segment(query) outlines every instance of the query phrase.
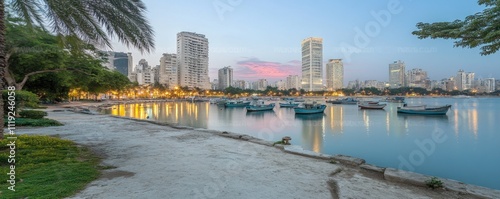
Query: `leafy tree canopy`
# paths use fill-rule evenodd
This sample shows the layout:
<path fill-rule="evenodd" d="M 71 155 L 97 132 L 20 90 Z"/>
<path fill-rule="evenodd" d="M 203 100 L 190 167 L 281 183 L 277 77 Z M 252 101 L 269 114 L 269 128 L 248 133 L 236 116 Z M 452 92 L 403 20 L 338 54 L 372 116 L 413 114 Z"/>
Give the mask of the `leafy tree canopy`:
<path fill-rule="evenodd" d="M 452 39 L 457 40 L 453 43 L 455 47 L 471 48 L 480 47 L 481 51 L 481 55 L 487 55 L 492 54 L 498 51 L 500 47 L 500 0 L 479 0 L 477 4 L 486 6 L 486 8 L 481 12 L 468 16 L 463 20 L 456 20 L 451 22 L 417 23 L 418 30 L 411 32 L 420 39 L 430 38 L 435 39 L 439 38 L 446 39 Z"/>

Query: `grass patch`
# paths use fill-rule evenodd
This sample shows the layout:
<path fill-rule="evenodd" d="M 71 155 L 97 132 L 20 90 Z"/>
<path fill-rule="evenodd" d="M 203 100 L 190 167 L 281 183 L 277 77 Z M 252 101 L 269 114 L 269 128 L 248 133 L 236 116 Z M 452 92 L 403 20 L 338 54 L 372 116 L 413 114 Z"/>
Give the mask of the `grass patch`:
<path fill-rule="evenodd" d="M 9 183 L 7 182 L 9 169 L 8 157 L 10 149 L 6 145 L 9 141 L 5 139 L 0 141 L 0 174 L 0 198 L 62 198 L 70 196 L 81 190 L 90 182 L 98 178 L 100 173 L 98 165 L 101 160 L 92 153 L 89 149 L 77 146 L 74 142 L 57 138 L 46 136 L 36 136 L 20 135 L 15 142 L 16 146 L 15 162 L 16 160 L 15 169 L 16 176 L 15 192 L 8 189 Z"/>
<path fill-rule="evenodd" d="M 63 124 L 55 120 L 46 118 L 37 119 L 25 118 L 16 118 L 15 123 L 16 126 L 26 126 L 37 127 L 56 126 L 62 126 Z M 8 119 L 6 118 L 4 118 L 4 125 L 7 126 Z"/>

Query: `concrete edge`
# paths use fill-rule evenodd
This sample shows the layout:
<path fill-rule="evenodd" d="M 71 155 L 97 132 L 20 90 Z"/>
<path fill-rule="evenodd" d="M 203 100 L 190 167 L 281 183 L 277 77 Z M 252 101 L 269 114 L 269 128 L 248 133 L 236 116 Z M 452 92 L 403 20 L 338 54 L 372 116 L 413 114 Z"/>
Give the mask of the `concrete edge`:
<path fill-rule="evenodd" d="M 437 178 L 443 182 L 443 187 L 448 190 L 454 191 L 464 195 L 471 195 L 478 198 L 500 198 L 500 190 L 496 190 L 484 187 L 474 185 L 466 184 L 462 182 L 454 180 L 442 178 Z M 427 187 L 427 183 L 426 181 L 430 180 L 433 176 L 426 175 L 407 171 L 400 170 L 392 168 L 386 168 L 384 172 L 384 177 L 387 181 L 403 183 L 423 187 Z"/>
<path fill-rule="evenodd" d="M 360 166 L 360 165 L 365 163 L 366 161 L 363 159 L 353 157 L 344 155 L 336 155 L 332 157 L 333 160 L 338 161 L 341 163 L 350 165 L 355 166 Z"/>

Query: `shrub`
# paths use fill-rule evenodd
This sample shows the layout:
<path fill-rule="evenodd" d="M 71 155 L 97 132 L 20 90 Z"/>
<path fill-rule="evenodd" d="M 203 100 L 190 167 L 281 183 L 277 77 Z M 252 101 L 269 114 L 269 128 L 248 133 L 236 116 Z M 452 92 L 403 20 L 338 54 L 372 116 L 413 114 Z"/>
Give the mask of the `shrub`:
<path fill-rule="evenodd" d="M 24 118 L 39 119 L 44 118 L 42 117 L 47 116 L 47 113 L 43 111 L 33 110 L 23 110 L 19 112 L 19 115 Z"/>
<path fill-rule="evenodd" d="M 426 181 L 426 185 L 431 188 L 433 189 L 438 188 L 442 188 L 443 186 L 443 182 L 436 177 L 432 177 L 431 179 Z"/>
<path fill-rule="evenodd" d="M 31 92 L 27 91 L 20 91 L 18 90 L 14 91 L 16 95 L 9 95 L 8 90 L 4 90 L 2 94 L 2 98 L 4 103 L 4 110 L 8 110 L 9 105 L 8 100 L 9 96 L 14 96 L 15 98 L 15 110 L 18 111 L 23 108 L 37 108 L 39 103 L 39 99 L 37 95 Z M 7 114 L 8 111 L 4 111 L 4 114 Z"/>

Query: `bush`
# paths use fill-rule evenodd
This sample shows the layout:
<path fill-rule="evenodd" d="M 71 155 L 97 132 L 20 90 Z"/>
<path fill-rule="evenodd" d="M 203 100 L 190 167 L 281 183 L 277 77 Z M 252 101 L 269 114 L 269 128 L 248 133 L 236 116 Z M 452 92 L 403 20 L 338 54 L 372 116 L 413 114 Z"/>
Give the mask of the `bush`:
<path fill-rule="evenodd" d="M 4 114 L 7 114 L 9 105 L 8 100 L 9 96 L 14 96 L 15 98 L 15 110 L 18 111 L 23 108 L 37 108 L 39 103 L 39 99 L 37 95 L 31 92 L 27 91 L 17 91 L 19 90 L 14 91 L 15 95 L 9 95 L 9 91 L 8 90 L 4 90 L 2 94 L 2 98 L 4 103 Z"/>
<path fill-rule="evenodd" d="M 432 177 L 431 179 L 426 181 L 426 185 L 431 188 L 433 189 L 438 188 L 442 188 L 443 186 L 443 182 L 436 177 Z"/>
<path fill-rule="evenodd" d="M 24 118 L 39 119 L 44 118 L 42 117 L 47 116 L 47 113 L 43 111 L 33 110 L 23 110 L 19 112 L 19 115 Z"/>

